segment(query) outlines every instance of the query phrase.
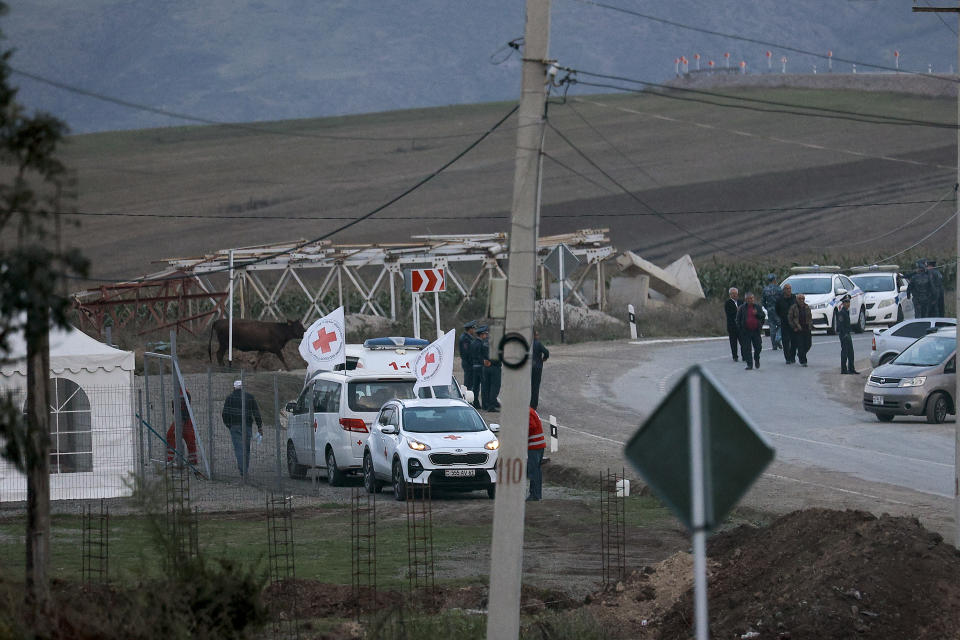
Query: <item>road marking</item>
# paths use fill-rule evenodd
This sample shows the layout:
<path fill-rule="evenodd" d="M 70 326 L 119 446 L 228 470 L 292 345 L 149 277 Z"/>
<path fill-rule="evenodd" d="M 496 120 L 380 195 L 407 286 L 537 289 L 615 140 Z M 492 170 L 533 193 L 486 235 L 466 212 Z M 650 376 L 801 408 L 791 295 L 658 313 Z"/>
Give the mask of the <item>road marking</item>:
<path fill-rule="evenodd" d="M 722 336 L 720 337 L 705 337 L 683 338 L 662 339 L 630 341 L 629 344 L 641 345 L 679 343 L 723 340 L 729 338 Z"/>
<path fill-rule="evenodd" d="M 811 444 L 870 454 L 891 457 L 895 459 L 920 463 L 927 465 L 935 465 L 953 469 L 954 464 L 949 464 L 894 454 L 873 450 L 866 450 L 861 447 L 855 447 L 810 439 L 775 432 L 760 430 L 764 434 L 776 437 L 798 441 Z"/>
<path fill-rule="evenodd" d="M 911 503 L 896 500 L 889 498 L 824 484 L 812 482 L 771 473 L 763 473 L 762 477 L 792 482 L 848 494 L 855 495 L 875 500 L 879 500 L 901 505 L 906 505 L 910 507 Z M 625 445 L 625 442 L 601 436 L 563 425 L 559 425 L 559 428 L 569 430 L 579 434 L 619 445 Z M 936 492 L 932 492 L 913 489 L 919 493 L 923 493 L 948 498 L 952 498 L 952 496 Z"/>

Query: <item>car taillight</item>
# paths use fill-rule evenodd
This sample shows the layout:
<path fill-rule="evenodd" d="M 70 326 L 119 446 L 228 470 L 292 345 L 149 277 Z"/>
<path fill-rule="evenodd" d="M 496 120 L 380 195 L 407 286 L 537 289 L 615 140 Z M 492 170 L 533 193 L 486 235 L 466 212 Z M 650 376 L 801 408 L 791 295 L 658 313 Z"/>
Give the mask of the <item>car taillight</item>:
<path fill-rule="evenodd" d="M 362 419 L 356 418 L 340 418 L 339 421 L 342 427 L 346 431 L 350 431 L 367 433 L 368 431 L 366 424 Z"/>

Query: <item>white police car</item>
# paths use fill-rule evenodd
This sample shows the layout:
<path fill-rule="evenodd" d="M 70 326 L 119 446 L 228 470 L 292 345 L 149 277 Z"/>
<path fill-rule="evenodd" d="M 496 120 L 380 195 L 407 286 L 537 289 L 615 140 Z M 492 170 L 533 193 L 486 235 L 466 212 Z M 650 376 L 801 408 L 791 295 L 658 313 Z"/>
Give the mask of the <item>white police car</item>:
<path fill-rule="evenodd" d="M 850 278 L 864 293 L 864 302 L 866 310 L 866 322 L 871 323 L 883 323 L 892 326 L 906 319 L 911 319 L 915 317 L 913 301 L 907 298 L 908 281 L 899 271 L 899 265 L 874 265 L 867 267 L 855 267 L 850 271 L 854 274 Z"/>
<path fill-rule="evenodd" d="M 824 329 L 829 334 L 836 333 L 837 317 L 843 296 L 847 294 L 851 296 L 850 316 L 853 330 L 861 334 L 866 328 L 866 311 L 863 291 L 848 277 L 840 273 L 840 267 L 814 265 L 807 267 L 792 267 L 794 273 L 783 281 L 780 287 L 790 283 L 793 295 L 804 294 L 806 303 L 811 309 L 813 329 Z"/>
<path fill-rule="evenodd" d="M 406 500 L 407 484 L 428 485 L 432 488 L 465 491 L 486 490 L 490 498 L 494 498 L 499 444 L 495 433 L 500 427 L 495 424 L 487 425 L 477 411 L 463 400 L 445 399 L 393 399 L 383 405 L 367 439 L 363 457 L 363 475 L 365 488 L 371 493 L 379 491 L 384 484 L 391 484 L 396 501 Z"/>

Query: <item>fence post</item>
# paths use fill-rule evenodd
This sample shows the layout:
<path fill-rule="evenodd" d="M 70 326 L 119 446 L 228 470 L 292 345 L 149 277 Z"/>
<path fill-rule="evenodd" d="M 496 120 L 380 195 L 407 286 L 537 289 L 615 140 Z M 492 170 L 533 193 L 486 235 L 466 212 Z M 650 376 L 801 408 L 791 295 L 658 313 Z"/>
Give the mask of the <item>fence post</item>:
<path fill-rule="evenodd" d="M 141 412 L 141 417 L 145 419 L 148 424 L 152 424 L 151 396 L 150 391 L 150 358 L 144 355 L 144 394 L 146 397 L 146 416 Z M 147 460 L 152 459 L 152 439 L 147 438 Z M 143 427 L 142 422 L 140 426 L 142 431 Z"/>
<path fill-rule="evenodd" d="M 159 370 L 160 392 L 161 414 L 161 421 L 158 432 L 166 432 L 163 428 L 166 423 L 165 385 L 163 371 L 163 364 L 161 360 L 158 363 Z M 166 444 L 164 441 L 162 452 L 163 450 L 162 459 L 165 464 L 166 458 Z"/>
<path fill-rule="evenodd" d="M 244 375 L 244 369 L 240 369 L 241 393 L 241 482 L 246 485 L 248 466 L 248 447 L 247 449 L 248 428 L 246 416 L 246 393 Z"/>
<path fill-rule="evenodd" d="M 144 419 L 143 402 L 143 390 L 137 389 L 137 402 L 138 406 L 137 411 L 139 418 L 137 421 L 138 428 L 137 433 L 139 441 L 138 451 L 139 469 L 139 477 L 141 491 L 145 486 L 145 462 L 144 439 L 144 430 L 143 423 Z"/>
<path fill-rule="evenodd" d="M 274 372 L 274 407 L 275 411 L 274 416 L 275 440 L 275 465 L 276 469 L 278 490 L 281 496 L 285 495 L 284 493 L 282 467 L 281 462 L 281 445 L 280 422 L 280 411 L 278 381 L 278 373 Z"/>
<path fill-rule="evenodd" d="M 215 441 L 214 434 L 215 429 L 213 407 L 213 387 L 212 368 L 208 364 L 207 371 L 207 402 L 208 424 L 208 443 L 210 475 L 210 481 L 214 480 L 215 470 L 214 445 Z"/>

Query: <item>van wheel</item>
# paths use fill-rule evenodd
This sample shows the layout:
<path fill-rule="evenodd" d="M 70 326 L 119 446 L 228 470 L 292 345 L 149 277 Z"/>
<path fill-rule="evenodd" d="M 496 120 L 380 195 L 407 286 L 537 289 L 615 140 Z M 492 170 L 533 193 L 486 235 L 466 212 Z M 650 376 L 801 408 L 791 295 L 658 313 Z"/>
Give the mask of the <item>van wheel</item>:
<path fill-rule="evenodd" d="M 858 317 L 857 323 L 854 328 L 854 332 L 859 333 L 864 333 L 866 326 L 865 312 L 862 305 Z"/>
<path fill-rule="evenodd" d="M 894 414 L 884 413 L 877 413 L 876 416 L 879 422 L 892 422 L 894 418 Z"/>
<path fill-rule="evenodd" d="M 364 485 L 368 493 L 372 494 L 380 492 L 382 489 L 382 483 L 376 479 L 372 461 L 372 458 L 369 453 L 365 454 L 363 462 L 363 477 Z"/>
<path fill-rule="evenodd" d="M 838 317 L 838 313 L 834 312 L 832 321 L 831 325 L 826 328 L 827 335 L 834 335 L 837 333 Z"/>
<path fill-rule="evenodd" d="M 292 441 L 288 441 L 287 448 L 287 464 L 289 477 L 293 479 L 301 479 L 305 477 L 307 466 L 299 464 L 294 443 Z"/>
<path fill-rule="evenodd" d="M 944 422 L 949 408 L 949 403 L 946 395 L 941 392 L 937 392 L 930 397 L 927 402 L 926 413 L 927 422 L 933 424 L 938 424 Z"/>
<path fill-rule="evenodd" d="M 332 449 L 328 449 L 326 454 L 327 478 L 329 485 L 333 487 L 338 487 L 343 485 L 345 480 L 345 474 L 339 470 L 336 463 L 335 456 Z"/>
<path fill-rule="evenodd" d="M 402 467 L 398 459 L 393 462 L 392 475 L 392 480 L 394 497 L 396 501 L 405 501 L 407 496 L 407 491 L 406 482 L 404 478 Z"/>
<path fill-rule="evenodd" d="M 490 485 L 487 489 L 487 494 L 489 499 L 495 499 L 496 493 L 496 486 L 494 485 Z"/>

